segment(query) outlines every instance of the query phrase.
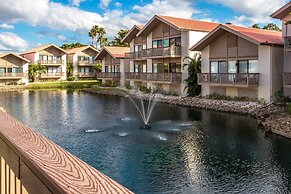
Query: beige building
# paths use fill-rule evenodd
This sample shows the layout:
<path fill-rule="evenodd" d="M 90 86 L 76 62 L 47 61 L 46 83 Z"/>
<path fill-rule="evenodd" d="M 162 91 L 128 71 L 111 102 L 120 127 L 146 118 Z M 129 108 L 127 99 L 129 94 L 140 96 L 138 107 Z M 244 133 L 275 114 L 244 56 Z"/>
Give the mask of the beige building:
<path fill-rule="evenodd" d="M 53 44 L 48 44 L 50 45 L 43 45 L 32 49 L 20 54 L 23 57 L 31 61 L 31 64 L 41 64 L 45 66 L 46 68 L 46 73 L 41 75 L 41 80 L 66 80 L 66 58 L 67 52 L 59 47 Z"/>
<path fill-rule="evenodd" d="M 130 44 L 130 52 L 126 54 L 126 59 L 130 59 L 130 65 L 129 70 L 126 74 L 126 80 L 132 85 L 143 85 L 149 88 L 153 86 L 158 89 L 173 93 L 186 95 L 185 85 L 184 81 L 188 76 L 187 68 L 183 69 L 182 67 L 185 62 L 182 60 L 187 56 L 193 57 L 195 53 L 188 50 L 194 43 L 196 43 L 209 32 L 219 25 L 215 23 L 207 22 L 171 17 L 167 16 L 155 15 L 144 27 L 140 26 L 134 26 L 122 41 Z"/>
<path fill-rule="evenodd" d="M 276 18 L 281 20 L 282 22 L 282 35 L 284 39 L 284 60 L 283 64 L 284 80 L 283 85 L 284 83 L 284 91 L 287 96 L 291 97 L 291 2 L 289 2 L 271 15 L 272 18 Z"/>
<path fill-rule="evenodd" d="M 283 84 L 283 44 L 281 34 L 280 32 L 241 27 L 230 25 L 220 25 L 192 47 L 190 50 L 202 52 L 202 65 L 201 69 L 202 73 L 198 75 L 199 84 L 202 86 L 202 95 L 204 96 L 215 93 L 217 94 L 229 96 L 237 96 L 241 97 L 244 96 L 257 99 L 264 99 L 268 102 L 273 100 L 275 92 L 279 90 Z"/>
<path fill-rule="evenodd" d="M 129 48 L 127 47 L 120 47 L 106 46 L 102 48 L 102 49 L 98 54 L 95 59 L 96 60 L 100 60 L 102 64 L 102 71 L 101 73 L 97 73 L 97 77 L 98 79 L 102 79 L 103 84 L 107 81 L 114 81 L 119 82 L 120 86 L 124 86 L 125 84 L 125 72 L 129 71 L 129 65 L 128 65 L 126 60 L 125 59 L 125 53 L 129 52 Z"/>
<path fill-rule="evenodd" d="M 0 84 L 6 84 L 4 83 L 14 82 L 27 84 L 28 82 L 28 65 L 30 61 L 16 54 L 9 52 L 10 53 L 6 53 L 0 54 Z"/>
<path fill-rule="evenodd" d="M 75 78 L 76 79 L 96 78 L 96 73 L 93 67 L 96 63 L 94 59 L 98 53 L 97 49 L 91 46 L 85 46 L 71 49 L 67 49 L 67 62 L 73 64 L 73 74 Z"/>

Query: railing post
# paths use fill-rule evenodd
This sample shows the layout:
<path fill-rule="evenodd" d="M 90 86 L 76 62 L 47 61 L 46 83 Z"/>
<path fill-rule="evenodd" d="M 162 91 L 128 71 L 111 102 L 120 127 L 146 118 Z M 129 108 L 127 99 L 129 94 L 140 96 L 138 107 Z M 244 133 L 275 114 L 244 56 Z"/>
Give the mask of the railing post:
<path fill-rule="evenodd" d="M 249 86 L 249 73 L 247 73 L 247 86 Z"/>

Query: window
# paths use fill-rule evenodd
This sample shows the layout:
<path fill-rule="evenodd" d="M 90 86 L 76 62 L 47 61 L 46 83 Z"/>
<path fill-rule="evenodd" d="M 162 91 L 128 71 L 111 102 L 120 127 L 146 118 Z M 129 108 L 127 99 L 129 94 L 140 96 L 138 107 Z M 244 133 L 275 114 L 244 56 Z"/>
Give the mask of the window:
<path fill-rule="evenodd" d="M 181 46 L 181 37 L 177 37 L 179 38 L 176 38 L 176 42 L 175 46 Z"/>
<path fill-rule="evenodd" d="M 218 68 L 219 73 L 227 73 L 227 65 L 226 61 L 220 61 L 218 62 L 219 66 L 219 70 Z"/>
<path fill-rule="evenodd" d="M 181 37 L 176 37 L 178 38 L 171 38 L 170 41 L 170 46 L 181 46 Z"/>
<path fill-rule="evenodd" d="M 4 68 L 0 68 L 0 73 L 5 73 L 6 71 L 6 69 Z"/>
<path fill-rule="evenodd" d="M 158 40 L 157 42 L 157 46 L 158 48 L 162 48 L 163 44 L 162 46 L 162 40 Z"/>
<path fill-rule="evenodd" d="M 236 61 L 228 61 L 228 73 L 236 73 L 236 68 L 237 70 L 236 65 Z"/>
<path fill-rule="evenodd" d="M 13 71 L 15 73 L 22 73 L 23 72 L 23 68 L 13 68 L 12 72 Z"/>
<path fill-rule="evenodd" d="M 138 52 L 142 50 L 142 45 L 135 45 L 134 50 L 134 52 Z"/>
<path fill-rule="evenodd" d="M 170 63 L 170 73 L 180 73 L 181 71 L 181 63 Z"/>
<path fill-rule="evenodd" d="M 164 39 L 163 42 L 164 43 L 163 46 L 164 48 L 169 47 L 169 39 Z"/>
<path fill-rule="evenodd" d="M 152 68 L 152 72 L 155 73 L 159 72 L 158 71 L 157 68 L 157 64 L 153 64 Z"/>
<path fill-rule="evenodd" d="M 218 73 L 218 61 L 211 61 L 210 64 L 210 72 L 213 73 Z"/>
<path fill-rule="evenodd" d="M 239 67 L 238 65 L 239 69 L 239 73 L 248 73 L 248 61 L 246 60 L 241 60 L 243 61 L 238 61 Z"/>
<path fill-rule="evenodd" d="M 258 60 L 249 60 L 249 70 L 248 68 L 249 72 L 250 73 L 258 73 L 259 72 L 258 65 Z"/>

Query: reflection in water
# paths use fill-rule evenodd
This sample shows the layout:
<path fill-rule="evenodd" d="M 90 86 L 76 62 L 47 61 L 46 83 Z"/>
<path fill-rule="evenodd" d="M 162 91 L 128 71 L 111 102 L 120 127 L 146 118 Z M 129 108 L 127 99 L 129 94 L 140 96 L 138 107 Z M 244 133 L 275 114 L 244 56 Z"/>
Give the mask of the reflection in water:
<path fill-rule="evenodd" d="M 291 157 L 290 153 L 291 141 L 274 135 L 267 135 L 259 128 L 254 120 L 244 116 L 158 104 L 151 119 L 152 130 L 140 130 L 139 125 L 141 121 L 135 108 L 126 98 L 90 95 L 79 92 L 69 92 L 62 90 L 56 91 L 26 91 L 19 93 L 0 93 L 0 103 L 7 111 L 32 128 L 36 130 L 101 171 L 137 193 L 272 193 L 287 193 L 291 191 Z"/>

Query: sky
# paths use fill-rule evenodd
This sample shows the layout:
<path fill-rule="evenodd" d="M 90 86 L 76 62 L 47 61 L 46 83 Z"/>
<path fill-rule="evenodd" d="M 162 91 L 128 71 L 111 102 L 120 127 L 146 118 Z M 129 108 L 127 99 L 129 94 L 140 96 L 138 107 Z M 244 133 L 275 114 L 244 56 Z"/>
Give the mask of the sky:
<path fill-rule="evenodd" d="M 10 51 L 19 53 L 34 47 L 45 44 L 55 44 L 59 46 L 66 43 L 80 42 L 84 44 L 90 44 L 90 39 L 88 36 L 88 32 L 91 27 L 96 24 L 105 28 L 107 38 L 112 39 L 120 29 L 129 29 L 136 24 L 144 24 L 152 18 L 156 14 L 193 19 L 223 23 L 231 22 L 236 25 L 249 26 L 256 23 L 262 26 L 267 23 L 272 22 L 277 24 L 281 27 L 280 22 L 268 16 L 290 0 L 184 0 L 0 0 L 1 4 L 0 9 L 0 52 L 5 52 Z"/>

